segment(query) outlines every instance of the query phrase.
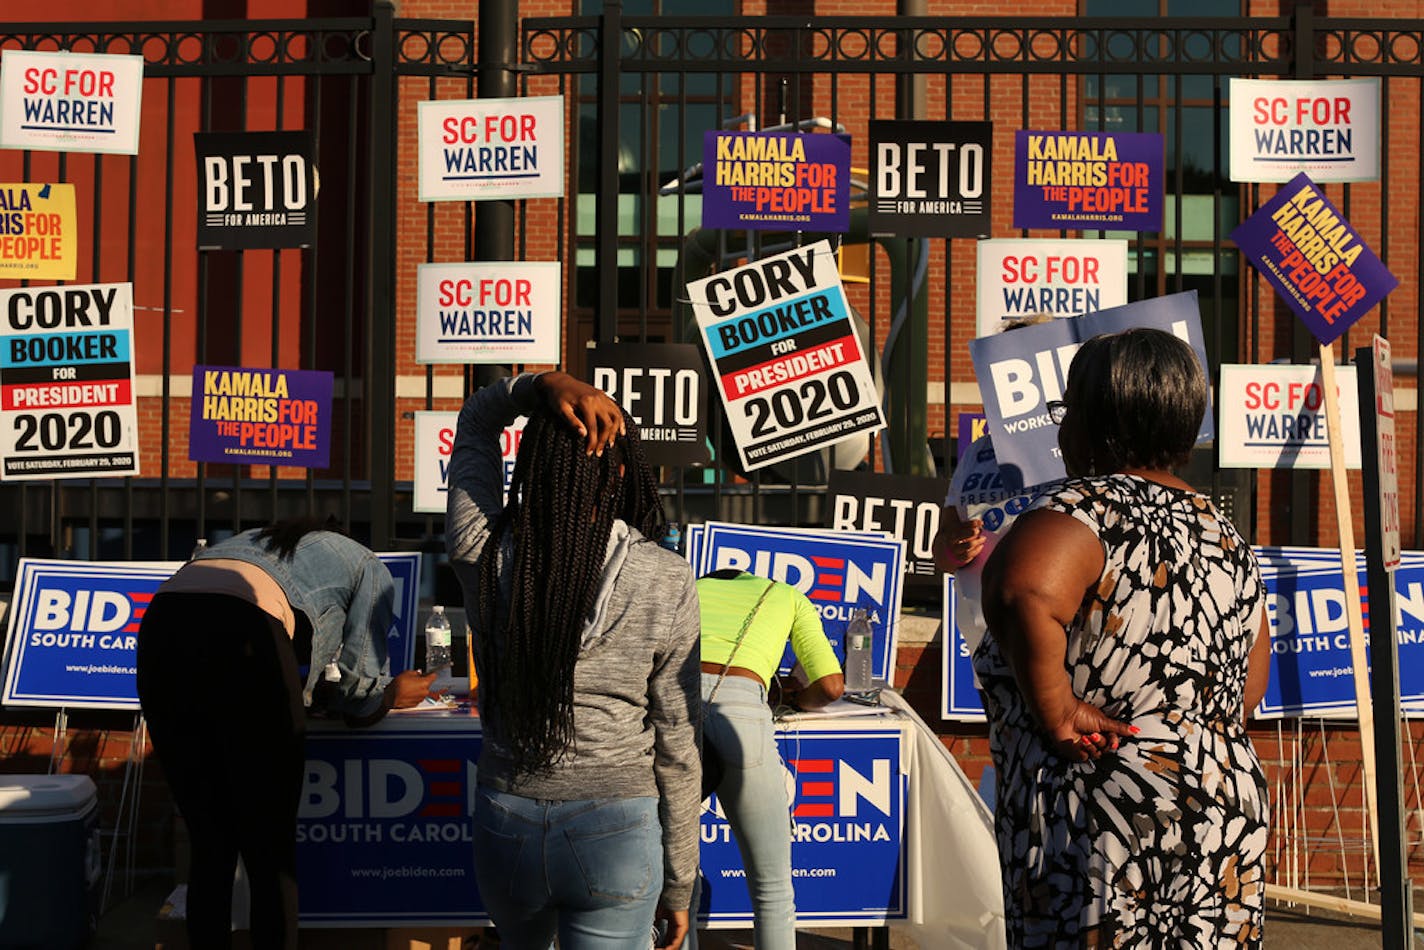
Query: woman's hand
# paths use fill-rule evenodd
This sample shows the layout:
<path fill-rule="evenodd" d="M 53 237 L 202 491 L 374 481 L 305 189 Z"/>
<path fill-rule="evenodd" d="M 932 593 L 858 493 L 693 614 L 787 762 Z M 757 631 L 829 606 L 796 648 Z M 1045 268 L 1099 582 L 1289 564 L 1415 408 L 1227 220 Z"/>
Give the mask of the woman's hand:
<path fill-rule="evenodd" d="M 1056 753 L 1063 758 L 1080 761 L 1099 758 L 1104 752 L 1117 750 L 1121 737 L 1131 737 L 1139 732 L 1139 728 L 1108 716 L 1096 706 L 1075 699 L 1073 704 L 1057 724 L 1045 727 Z"/>
<path fill-rule="evenodd" d="M 586 454 L 601 455 L 625 430 L 624 416 L 620 406 L 603 391 L 566 373 L 554 371 L 541 374 L 537 377 L 536 383 L 550 410 L 565 420 L 571 429 L 586 440 Z"/>
<path fill-rule="evenodd" d="M 944 505 L 942 509 L 937 533 L 932 543 L 932 553 L 939 567 L 943 570 L 951 572 L 972 562 L 982 553 L 987 539 L 980 519 L 964 520 L 955 505 Z"/>

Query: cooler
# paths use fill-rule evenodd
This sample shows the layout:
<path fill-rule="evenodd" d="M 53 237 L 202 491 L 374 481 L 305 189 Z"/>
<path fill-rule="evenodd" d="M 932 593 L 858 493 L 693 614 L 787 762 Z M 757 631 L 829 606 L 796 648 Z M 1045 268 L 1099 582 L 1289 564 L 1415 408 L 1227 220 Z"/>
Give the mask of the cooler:
<path fill-rule="evenodd" d="M 80 947 L 94 932 L 99 911 L 100 841 L 95 784 L 84 775 L 0 775 L 0 947 L 4 950 L 63 950 Z"/>

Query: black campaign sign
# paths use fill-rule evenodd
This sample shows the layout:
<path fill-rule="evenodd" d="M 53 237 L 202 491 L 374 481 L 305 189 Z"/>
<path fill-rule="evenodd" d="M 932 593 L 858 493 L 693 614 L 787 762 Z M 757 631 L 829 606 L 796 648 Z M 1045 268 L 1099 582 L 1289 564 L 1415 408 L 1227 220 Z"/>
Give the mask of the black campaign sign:
<path fill-rule="evenodd" d="M 854 471 L 834 470 L 829 475 L 828 490 L 830 504 L 827 509 L 827 527 L 847 531 L 882 531 L 906 543 L 905 583 L 918 589 L 940 589 L 940 573 L 933 560 L 932 541 L 938 529 L 941 510 L 948 488 L 948 480 L 941 478 Z"/>
<path fill-rule="evenodd" d="M 990 212 L 992 123 L 979 121 L 876 120 L 869 123 L 872 176 L 872 194 L 869 211 L 870 234 L 921 237 L 987 237 L 991 232 Z"/>
<path fill-rule="evenodd" d="M 590 376 L 592 384 L 605 391 L 636 420 L 647 461 L 654 465 L 704 465 L 709 459 L 706 432 L 707 388 L 704 377 L 701 352 L 697 346 L 689 344 L 620 343 L 600 345 L 589 353 Z"/>
<path fill-rule="evenodd" d="M 268 249 L 311 246 L 315 241 L 318 180 L 315 164 L 315 135 L 308 131 L 194 133 L 198 170 L 198 247 L 202 250 L 231 249 Z"/>

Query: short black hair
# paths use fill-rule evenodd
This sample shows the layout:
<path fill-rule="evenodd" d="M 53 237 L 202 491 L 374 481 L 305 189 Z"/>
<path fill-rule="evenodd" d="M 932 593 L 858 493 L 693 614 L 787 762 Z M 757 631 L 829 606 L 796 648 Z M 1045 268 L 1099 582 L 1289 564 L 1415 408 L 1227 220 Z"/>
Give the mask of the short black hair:
<path fill-rule="evenodd" d="M 1080 347 L 1071 362 L 1065 399 L 1084 437 L 1091 470 L 1099 474 L 1129 468 L 1164 469 L 1186 463 L 1194 446 L 1209 397 L 1205 375 L 1193 348 L 1173 334 L 1156 329 L 1138 328 L 1091 338 Z"/>

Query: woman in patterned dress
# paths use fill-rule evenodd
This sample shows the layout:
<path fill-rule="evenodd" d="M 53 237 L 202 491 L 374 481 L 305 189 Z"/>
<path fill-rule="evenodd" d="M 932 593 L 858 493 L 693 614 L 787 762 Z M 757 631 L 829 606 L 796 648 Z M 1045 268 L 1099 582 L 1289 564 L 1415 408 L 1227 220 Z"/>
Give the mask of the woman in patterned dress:
<path fill-rule="evenodd" d="M 1269 653 L 1262 581 L 1250 548 L 1212 503 L 1170 472 L 1190 455 L 1207 402 L 1206 381 L 1192 348 L 1166 332 L 1140 329 L 1090 339 L 1071 364 L 1064 402 L 1049 404 L 1069 478 L 1056 485 L 1020 518 L 985 565 L 984 591 L 988 633 L 974 655 L 974 666 L 985 691 L 997 785 L 996 834 L 1001 857 L 1008 943 L 1013 947 L 1260 947 L 1268 807 L 1264 776 L 1243 722 L 1265 693 Z"/>

